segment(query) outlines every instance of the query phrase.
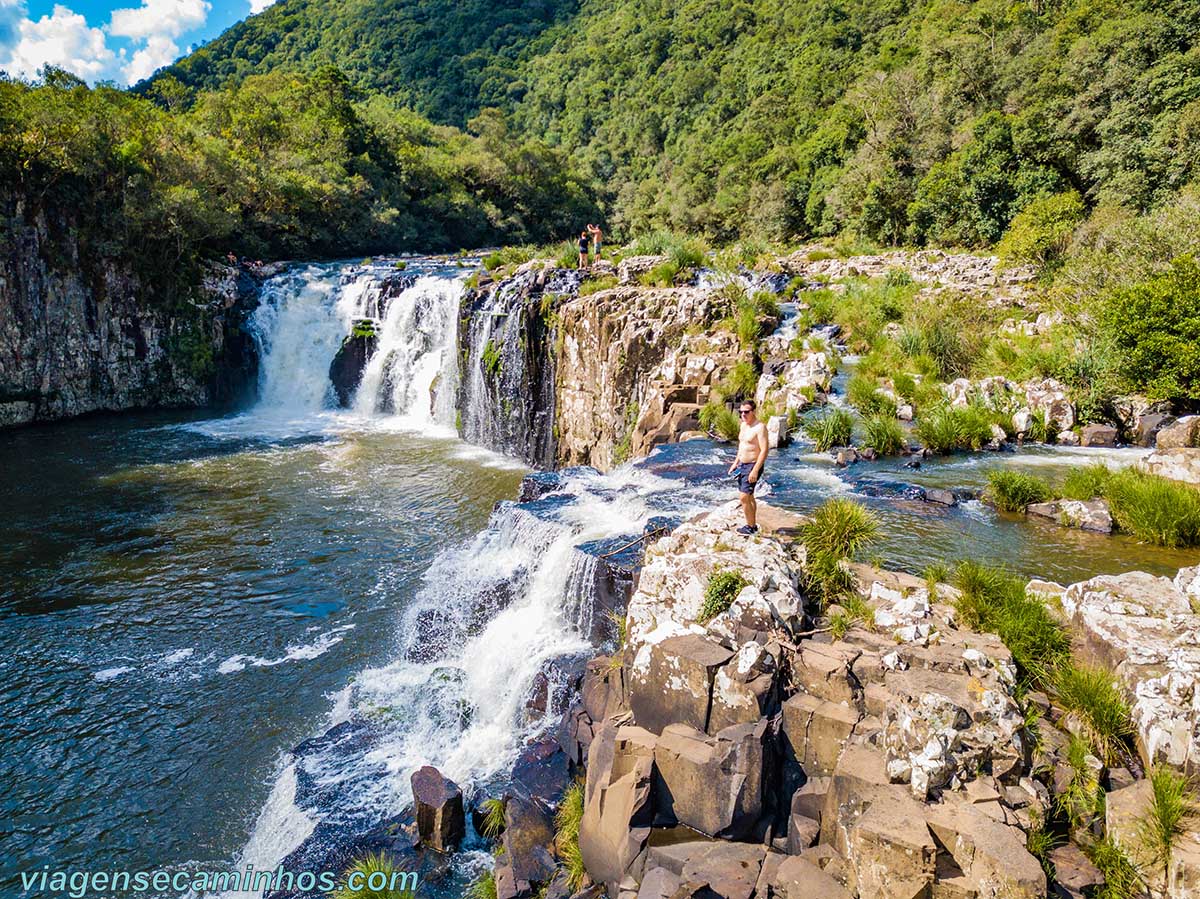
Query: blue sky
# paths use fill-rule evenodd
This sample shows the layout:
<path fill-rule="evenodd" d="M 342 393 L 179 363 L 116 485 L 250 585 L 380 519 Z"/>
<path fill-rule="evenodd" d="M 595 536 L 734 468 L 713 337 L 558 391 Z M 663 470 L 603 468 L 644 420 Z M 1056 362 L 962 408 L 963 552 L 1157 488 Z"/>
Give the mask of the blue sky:
<path fill-rule="evenodd" d="M 62 67 L 92 83 L 108 79 L 122 85 L 134 83 L 188 52 L 191 47 L 211 38 L 239 20 L 266 7 L 273 0 L 56 0 L 0 0 L 0 70 L 14 76 L 33 78 L 41 66 L 47 63 Z"/>

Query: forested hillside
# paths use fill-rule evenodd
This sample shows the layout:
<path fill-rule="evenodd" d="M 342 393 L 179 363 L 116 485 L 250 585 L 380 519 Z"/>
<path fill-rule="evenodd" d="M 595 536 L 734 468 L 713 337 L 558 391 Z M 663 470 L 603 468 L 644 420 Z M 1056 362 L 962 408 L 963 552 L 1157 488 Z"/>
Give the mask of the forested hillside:
<path fill-rule="evenodd" d="M 248 75 L 279 71 L 311 71 L 326 65 L 337 65 L 360 87 L 371 92 L 383 92 L 435 122 L 462 126 L 482 108 L 509 106 L 521 96 L 517 60 L 522 53 L 533 51 L 546 27 L 572 14 L 576 0 L 306 0 L 283 0 L 260 14 L 239 22 L 216 39 L 162 72 L 192 88 L 209 90 L 238 83 Z"/>
<path fill-rule="evenodd" d="M 781 239 L 847 232 L 881 243 L 992 245 L 1003 235 L 1014 215 L 1037 200 L 1040 215 L 1074 220 L 1100 204 L 1147 210 L 1200 173 L 1200 5 L 1188 0 L 922 0 L 591 0 L 575 11 L 561 4 L 369 4 L 311 0 L 282 0 L 274 8 L 238 26 L 169 71 L 188 84 L 209 87 L 234 81 L 244 72 L 336 62 L 361 86 L 386 92 L 439 120 L 461 122 L 478 107 L 497 106 L 508 115 L 514 130 L 563 148 L 593 176 L 618 231 L 628 234 L 660 224 L 723 241 L 746 236 Z"/>

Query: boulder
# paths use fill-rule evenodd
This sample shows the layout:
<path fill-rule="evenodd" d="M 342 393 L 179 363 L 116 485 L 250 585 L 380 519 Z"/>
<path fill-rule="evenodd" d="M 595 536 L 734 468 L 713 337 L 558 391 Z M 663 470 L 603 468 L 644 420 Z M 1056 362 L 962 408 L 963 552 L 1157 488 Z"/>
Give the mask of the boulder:
<path fill-rule="evenodd" d="M 356 325 L 355 332 L 345 338 L 330 364 L 329 375 L 339 406 L 345 408 L 350 406 L 360 383 L 364 369 L 377 347 L 377 339 L 374 324 L 369 325 Z"/>
<path fill-rule="evenodd" d="M 1008 826 L 998 821 L 964 798 L 959 796 L 956 801 L 929 806 L 926 811 L 927 828 L 949 855 L 978 896 L 999 899 L 1037 899 L 1046 895 L 1046 878 L 1040 864 L 1027 850 L 1025 835 L 1019 828 Z"/>
<path fill-rule="evenodd" d="M 1068 446 L 1072 447 L 1080 445 L 1080 437 L 1075 431 L 1069 430 L 1065 430 L 1059 432 L 1056 436 L 1055 443 L 1061 446 Z"/>
<path fill-rule="evenodd" d="M 797 689 L 814 697 L 838 703 L 854 703 L 860 688 L 858 682 L 852 672 L 852 665 L 861 653 L 858 648 L 844 644 L 830 645 L 804 641 L 797 648 L 792 663 L 792 680 Z"/>
<path fill-rule="evenodd" d="M 749 833 L 763 814 L 764 777 L 769 775 L 769 761 L 765 746 L 768 734 L 767 721 L 736 725 L 709 736 L 686 724 L 672 724 L 665 728 L 655 747 L 654 760 L 658 775 L 656 809 L 659 815 L 711 836 L 739 838 Z"/>
<path fill-rule="evenodd" d="M 619 895 L 618 886 L 626 877 L 642 854 L 649 836 L 653 812 L 652 791 L 656 737 L 642 728 L 618 725 L 608 722 L 601 727 L 589 750 L 583 814 L 580 825 L 579 845 L 585 868 L 593 879 L 606 885 L 610 896 Z"/>
<path fill-rule="evenodd" d="M 1114 426 L 1096 423 L 1090 423 L 1082 428 L 1080 435 L 1080 445 L 1086 447 L 1114 447 L 1117 441 L 1118 431 Z"/>
<path fill-rule="evenodd" d="M 654 867 L 647 870 L 640 885 L 637 895 L 637 899 L 671 899 L 682 884 L 679 876 L 663 867 Z"/>
<path fill-rule="evenodd" d="M 760 876 L 766 850 L 764 846 L 741 843 L 692 841 L 651 849 L 647 855 L 646 868 L 648 872 L 663 871 L 655 876 L 651 886 L 656 889 L 676 878 L 681 886 L 672 895 L 673 899 L 684 897 L 705 897 L 709 899 L 751 899 Z M 641 886 L 646 889 L 646 879 Z"/>
<path fill-rule="evenodd" d="M 581 694 L 583 707 L 594 722 L 601 722 L 629 709 L 624 668 L 610 656 L 599 656 L 586 663 L 581 684 Z"/>
<path fill-rule="evenodd" d="M 774 655 L 758 642 L 751 640 L 742 644 L 738 651 L 730 661 L 718 669 L 714 677 L 708 726 L 708 730 L 714 733 L 737 724 L 753 723 L 774 712 L 777 701 L 776 681 L 778 666 Z"/>
<path fill-rule="evenodd" d="M 1145 447 L 1152 447 L 1156 445 L 1157 435 L 1162 429 L 1170 426 L 1176 421 L 1174 417 L 1164 412 L 1148 412 L 1137 416 L 1132 429 L 1133 436 L 1138 446 Z"/>
<path fill-rule="evenodd" d="M 1200 448 L 1174 448 L 1166 449 L 1158 448 L 1139 462 L 1140 466 L 1149 473 L 1172 480 L 1200 486 Z"/>
<path fill-rule="evenodd" d="M 1068 843 L 1051 849 L 1048 856 L 1053 868 L 1055 877 L 1054 894 L 1061 899 L 1085 899 L 1094 895 L 1105 882 L 1104 876 L 1076 845 Z"/>
<path fill-rule="evenodd" d="M 832 774 L 861 717 L 857 707 L 824 699 L 805 693 L 797 693 L 782 705 L 782 737 L 786 760 L 794 760 L 809 777 Z"/>
<path fill-rule="evenodd" d="M 1084 661 L 1113 671 L 1130 704 L 1139 750 L 1146 764 L 1164 762 L 1191 771 L 1200 770 L 1200 709 L 1194 699 L 1200 695 L 1200 617 L 1196 614 L 1188 591 L 1190 579 L 1185 568 L 1178 577 L 1179 582 L 1141 572 L 1099 576 L 1067 587 L 1061 598 L 1062 609 L 1076 635 L 1077 650 Z"/>
<path fill-rule="evenodd" d="M 1075 409 L 1069 398 L 1068 391 L 1064 384 L 1048 378 L 1041 381 L 1026 383 L 1024 387 L 1027 408 L 1033 411 L 1045 411 L 1048 420 L 1059 432 L 1068 431 L 1075 426 Z"/>
<path fill-rule="evenodd" d="M 555 873 L 556 863 L 553 852 L 555 833 L 553 816 L 540 801 L 518 794 L 506 795 L 502 841 L 505 851 L 505 863 L 510 869 L 518 890 L 523 891 L 550 880 Z"/>
<path fill-rule="evenodd" d="M 424 766 L 413 773 L 410 780 L 414 799 L 414 811 L 419 835 L 422 843 L 440 852 L 454 851 L 462 841 L 465 831 L 465 819 L 462 793 L 458 786 L 444 776 L 433 766 Z"/>
<path fill-rule="evenodd" d="M 658 734 L 669 724 L 682 722 L 702 731 L 708 730 L 714 678 L 718 669 L 734 656 L 731 651 L 715 641 L 696 633 L 669 638 L 645 647 L 648 658 L 645 664 L 635 663 L 630 683 L 630 705 L 636 724 Z"/>
<path fill-rule="evenodd" d="M 1061 499 L 1043 503 L 1034 503 L 1026 507 L 1026 514 L 1053 521 L 1063 526 L 1101 533 L 1113 533 L 1113 521 L 1106 501 L 1100 498 L 1087 501 Z"/>
<path fill-rule="evenodd" d="M 1191 415 L 1181 417 L 1171 424 L 1165 425 L 1158 430 L 1154 445 L 1160 449 L 1172 449 L 1194 447 L 1200 446 L 1200 415 Z"/>
<path fill-rule="evenodd" d="M 774 449 L 785 446 L 790 442 L 790 438 L 787 420 L 784 416 L 775 415 L 770 417 L 767 424 L 768 438 L 769 446 Z"/>
<path fill-rule="evenodd" d="M 787 899 L 851 899 L 851 895 L 844 886 L 810 860 L 796 855 L 785 859 L 778 865 L 770 881 L 771 895 L 783 897 Z"/>

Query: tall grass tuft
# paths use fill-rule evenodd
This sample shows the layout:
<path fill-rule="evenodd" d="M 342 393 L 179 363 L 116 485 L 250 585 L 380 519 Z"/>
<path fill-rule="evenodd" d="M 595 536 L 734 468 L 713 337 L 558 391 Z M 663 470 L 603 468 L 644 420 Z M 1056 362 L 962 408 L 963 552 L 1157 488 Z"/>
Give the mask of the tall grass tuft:
<path fill-rule="evenodd" d="M 415 891 L 393 888 L 393 885 L 404 884 L 403 873 L 392 861 L 389 857 L 381 853 L 367 855 L 359 859 L 345 871 L 342 885 L 331 894 L 331 899 L 414 899 Z M 361 873 L 363 886 L 358 890 L 352 890 L 347 881 L 353 873 Z M 382 874 L 386 882 L 382 888 L 375 889 L 368 885 L 373 874 Z M 495 899 L 494 883 L 490 897 L 477 896 L 477 899 Z"/>
<path fill-rule="evenodd" d="M 464 895 L 464 899 L 497 899 L 497 885 L 495 879 L 494 871 L 489 870 L 480 874 L 467 888 Z M 355 899 L 355 895 L 362 895 L 355 894 L 344 897 L 344 899 Z M 343 899 L 343 897 L 337 897 L 337 899 Z"/>
<path fill-rule="evenodd" d="M 1178 840 L 1188 830 L 1196 815 L 1197 803 L 1193 784 L 1189 778 L 1165 765 L 1160 764 L 1153 769 L 1150 775 L 1152 793 L 1150 806 L 1144 818 L 1138 822 L 1138 834 L 1150 857 L 1150 861 L 1162 869 L 1165 885 L 1169 880 L 1171 863 Z"/>
<path fill-rule="evenodd" d="M 1023 511 L 1029 504 L 1045 502 L 1053 498 L 1053 492 L 1046 483 L 1035 477 L 1024 473 L 1002 469 L 989 471 L 985 495 L 1000 511 L 1011 512 Z"/>
<path fill-rule="evenodd" d="M 1110 765 L 1119 761 L 1121 749 L 1133 733 L 1130 710 L 1111 672 L 1100 668 L 1072 664 L 1063 666 L 1058 673 L 1054 684 L 1059 702 L 1063 708 L 1076 714 L 1083 725 L 1096 755 Z"/>
<path fill-rule="evenodd" d="M 826 501 L 815 511 L 811 520 L 801 528 L 801 537 L 807 553 L 806 572 L 809 588 L 824 604 L 849 593 L 853 586 L 853 579 L 843 563 L 875 539 L 879 531 L 879 521 L 870 511 L 849 499 L 835 498 Z"/>
<path fill-rule="evenodd" d="M 698 416 L 701 427 L 708 431 L 716 434 L 726 440 L 737 440 L 740 429 L 740 422 L 737 415 L 723 403 L 713 401 L 705 405 L 699 412 Z"/>
<path fill-rule="evenodd" d="M 957 407 L 942 405 L 921 416 L 915 428 L 915 434 L 931 452 L 944 455 L 960 450 L 978 450 L 991 439 L 991 423 L 986 412 L 974 406 Z"/>
<path fill-rule="evenodd" d="M 841 409 L 834 409 L 827 412 L 821 417 L 807 421 L 805 425 L 805 431 L 814 442 L 818 451 L 824 452 L 836 446 L 845 446 L 850 443 L 853 430 L 853 418 L 849 412 Z"/>
<path fill-rule="evenodd" d="M 1125 468 L 1108 476 L 1104 491 L 1113 519 L 1121 529 L 1148 543 L 1174 548 L 1188 547 L 1200 545 L 1200 490 L 1185 484 L 1178 483 L 1132 468 Z"/>
<path fill-rule="evenodd" d="M 1026 685 L 1047 688 L 1053 683 L 1055 672 L 1070 659 L 1070 638 L 1041 602 L 1027 595 L 1022 581 L 1001 569 L 968 560 L 958 564 L 953 575 L 953 583 L 961 593 L 954 603 L 960 620 L 967 628 L 997 634 L 1011 651 Z"/>
<path fill-rule="evenodd" d="M 887 414 L 894 417 L 896 413 L 895 403 L 887 396 L 880 392 L 876 383 L 872 378 L 857 373 L 849 379 L 846 388 L 847 401 L 856 408 L 865 416 L 880 414 Z"/>
<path fill-rule="evenodd" d="M 1069 499 L 1086 501 L 1104 495 L 1105 487 L 1112 472 L 1104 463 L 1093 463 L 1086 466 L 1077 467 L 1070 470 L 1066 478 L 1061 492 L 1064 497 Z"/>
<path fill-rule="evenodd" d="M 579 843 L 580 826 L 584 811 L 584 783 L 576 779 L 565 792 L 555 818 L 557 832 L 555 843 L 566 870 L 567 882 L 570 892 L 574 893 L 582 887 L 586 874 Z"/>
<path fill-rule="evenodd" d="M 482 804 L 483 814 L 482 835 L 489 839 L 497 839 L 504 830 L 505 800 L 501 797 L 485 799 Z"/>
<path fill-rule="evenodd" d="M 754 396 L 757 388 L 758 380 L 758 371 L 750 361 L 742 360 L 733 367 L 721 382 L 720 389 L 724 396 L 745 398 Z"/>
<path fill-rule="evenodd" d="M 906 432 L 902 425 L 893 417 L 885 413 L 879 413 L 866 419 L 863 423 L 864 438 L 863 444 L 882 456 L 897 455 L 903 452 L 906 446 Z"/>
<path fill-rule="evenodd" d="M 1058 808 L 1066 817 L 1073 829 L 1088 828 L 1102 811 L 1103 791 L 1098 778 L 1098 773 L 1089 765 L 1090 747 L 1087 742 L 1072 734 L 1069 739 L 1063 758 L 1070 771 L 1070 778 L 1064 789 L 1056 798 Z"/>
<path fill-rule="evenodd" d="M 1145 882 L 1137 867 L 1120 847 L 1110 837 L 1106 838 L 1085 847 L 1085 852 L 1104 877 L 1104 884 L 1094 895 L 1094 899 L 1145 899 Z"/>

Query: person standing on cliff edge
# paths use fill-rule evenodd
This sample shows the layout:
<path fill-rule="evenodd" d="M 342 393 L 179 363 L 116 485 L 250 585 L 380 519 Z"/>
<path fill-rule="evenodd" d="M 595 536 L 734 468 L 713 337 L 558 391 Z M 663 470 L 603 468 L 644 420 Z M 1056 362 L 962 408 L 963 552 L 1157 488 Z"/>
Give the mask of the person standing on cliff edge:
<path fill-rule="evenodd" d="M 586 229 L 592 240 L 592 255 L 595 261 L 599 261 L 601 257 L 602 247 L 602 232 L 599 226 L 593 223 L 589 223 Z"/>
<path fill-rule="evenodd" d="M 588 248 L 589 250 L 589 236 L 587 230 L 582 230 L 578 240 L 579 262 L 579 269 L 589 268 Z"/>
<path fill-rule="evenodd" d="M 752 398 L 739 403 L 740 426 L 738 452 L 728 474 L 737 476 L 740 499 L 747 524 L 737 529 L 738 534 L 750 535 L 759 531 L 756 522 L 757 505 L 754 495 L 755 488 L 761 477 L 769 449 L 769 443 L 765 424 L 756 418 L 756 403 Z"/>

